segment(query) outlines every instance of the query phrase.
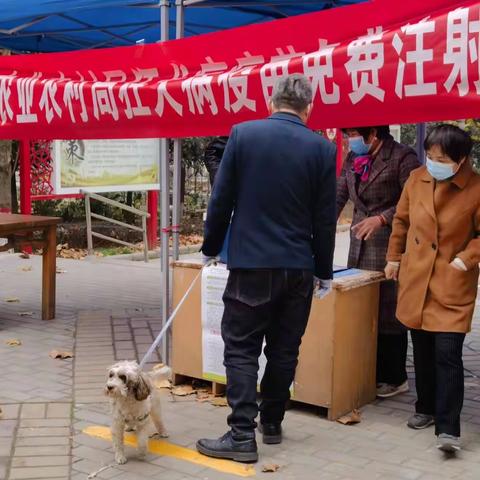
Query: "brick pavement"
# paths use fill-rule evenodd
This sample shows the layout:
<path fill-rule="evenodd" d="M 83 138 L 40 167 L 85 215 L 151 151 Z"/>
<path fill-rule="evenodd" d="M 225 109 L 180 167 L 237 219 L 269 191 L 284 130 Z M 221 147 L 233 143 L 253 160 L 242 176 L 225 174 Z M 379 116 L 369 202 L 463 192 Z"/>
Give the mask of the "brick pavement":
<path fill-rule="evenodd" d="M 110 443 L 81 433 L 87 426 L 109 424 L 108 406 L 102 393 L 106 369 L 116 359 L 140 358 L 160 326 L 159 316 L 160 278 L 158 262 L 144 264 L 111 259 L 84 261 L 60 260 L 59 265 L 67 272 L 58 276 L 58 317 L 52 322 L 40 321 L 40 259 L 22 260 L 15 256 L 0 255 L 0 274 L 9 279 L 0 296 L 0 359 L 4 367 L 0 373 L 0 404 L 4 413 L 0 422 L 0 479 L 86 479 L 87 474 L 113 462 L 113 454 Z M 258 478 L 273 476 L 277 480 L 311 479 L 354 480 L 361 479 L 478 479 L 480 474 L 480 354 L 480 325 L 467 338 L 465 357 L 467 391 L 463 419 L 465 448 L 457 458 L 445 458 L 435 449 L 433 431 L 414 432 L 405 428 L 405 421 L 413 410 L 414 392 L 386 401 L 378 401 L 364 408 L 362 424 L 352 427 L 332 423 L 318 416 L 315 409 L 297 405 L 287 412 L 284 443 L 280 446 L 260 446 L 261 459 L 256 468 Z M 196 403 L 191 397 L 179 398 L 164 394 L 164 415 L 172 443 L 193 449 L 199 436 L 223 434 L 227 409 Z M 149 454 L 144 463 L 132 458 L 126 465 L 113 467 L 99 474 L 97 478 L 125 480 L 161 479 L 176 480 L 222 480 L 236 477 L 170 457 L 160 457 Z M 47 356 L 50 349 L 72 349 L 76 352 L 74 360 L 53 360 Z M 274 462 L 282 468 L 274 474 L 261 474 L 261 465 Z M 4 342 L 11 338 L 19 338 L 23 344 L 18 347 L 7 347 Z M 3 298 L 18 296 L 21 303 L 4 303 Z M 18 312 L 33 311 L 33 316 L 21 317 Z M 21 267 L 32 265 L 32 271 L 24 272 Z M 413 376 L 410 357 L 410 381 Z M 127 447 L 128 456 L 135 453 Z"/>

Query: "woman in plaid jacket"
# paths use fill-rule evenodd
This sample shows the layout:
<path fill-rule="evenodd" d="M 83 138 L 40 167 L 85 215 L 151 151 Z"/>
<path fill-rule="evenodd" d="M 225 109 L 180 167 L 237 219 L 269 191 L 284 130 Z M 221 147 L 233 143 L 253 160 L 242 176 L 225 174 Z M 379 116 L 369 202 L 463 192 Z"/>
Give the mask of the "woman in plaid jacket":
<path fill-rule="evenodd" d="M 344 130 L 349 140 L 350 150 L 337 183 L 337 215 L 339 216 L 349 199 L 353 202 L 354 208 L 349 255 L 348 267 L 376 271 L 384 271 L 385 262 L 393 217 L 404 186 L 412 170 L 421 166 L 414 150 L 395 141 L 391 135 L 388 126 L 351 128 Z M 407 339 L 407 329 L 396 319 L 397 289 L 394 281 L 386 281 L 381 284 L 378 323 L 377 376 L 377 395 L 384 398 L 408 391 L 406 367 Z"/>

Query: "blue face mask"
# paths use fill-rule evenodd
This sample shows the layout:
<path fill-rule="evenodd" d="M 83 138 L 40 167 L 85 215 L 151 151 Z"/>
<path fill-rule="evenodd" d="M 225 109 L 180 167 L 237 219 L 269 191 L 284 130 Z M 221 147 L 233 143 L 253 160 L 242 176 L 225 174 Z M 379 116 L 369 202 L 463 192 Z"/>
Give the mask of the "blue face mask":
<path fill-rule="evenodd" d="M 456 172 L 454 169 L 454 165 L 436 162 L 427 157 L 426 162 L 427 169 L 431 176 L 435 179 L 439 181 L 443 181 L 448 179 L 454 176 Z"/>
<path fill-rule="evenodd" d="M 367 155 L 370 150 L 372 145 L 370 144 L 366 144 L 363 137 L 362 136 L 358 136 L 356 137 L 351 137 L 347 140 L 349 140 L 349 144 L 350 150 L 354 153 L 358 155 Z"/>

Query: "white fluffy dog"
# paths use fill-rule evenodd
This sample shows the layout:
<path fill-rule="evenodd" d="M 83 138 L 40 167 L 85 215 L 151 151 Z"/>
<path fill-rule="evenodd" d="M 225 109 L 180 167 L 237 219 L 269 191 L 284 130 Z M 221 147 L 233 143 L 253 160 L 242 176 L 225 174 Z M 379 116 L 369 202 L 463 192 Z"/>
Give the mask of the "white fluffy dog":
<path fill-rule="evenodd" d="M 126 426 L 129 430 L 136 429 L 138 454 L 141 459 L 146 456 L 149 435 L 155 430 L 162 437 L 169 437 L 161 417 L 161 407 L 159 391 L 152 384 L 153 379 L 170 377 L 171 371 L 166 365 L 149 373 L 144 373 L 136 362 L 128 361 L 122 361 L 110 367 L 104 393 L 110 398 L 112 409 L 112 423 L 111 430 L 116 462 L 121 465 L 127 462 L 124 451 L 124 431 Z"/>

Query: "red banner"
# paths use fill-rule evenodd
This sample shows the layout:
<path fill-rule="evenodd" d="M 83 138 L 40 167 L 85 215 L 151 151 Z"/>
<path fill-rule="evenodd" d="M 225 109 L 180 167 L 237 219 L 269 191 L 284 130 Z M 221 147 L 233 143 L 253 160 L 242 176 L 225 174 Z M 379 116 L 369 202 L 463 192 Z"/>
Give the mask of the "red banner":
<path fill-rule="evenodd" d="M 234 123 L 267 116 L 269 99 L 276 80 L 289 73 L 303 72 L 311 79 L 315 94 L 315 105 L 310 123 L 311 128 L 360 126 L 477 117 L 480 109 L 480 0 L 405 0 L 394 6 L 390 0 L 375 0 L 367 3 L 160 44 L 56 54 L 20 55 L 0 58 L 0 138 L 105 138 L 201 136 L 227 134 Z"/>

